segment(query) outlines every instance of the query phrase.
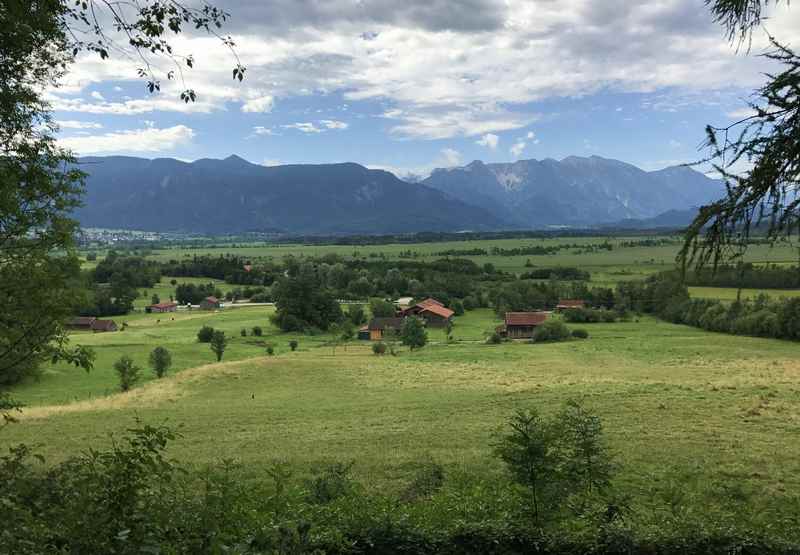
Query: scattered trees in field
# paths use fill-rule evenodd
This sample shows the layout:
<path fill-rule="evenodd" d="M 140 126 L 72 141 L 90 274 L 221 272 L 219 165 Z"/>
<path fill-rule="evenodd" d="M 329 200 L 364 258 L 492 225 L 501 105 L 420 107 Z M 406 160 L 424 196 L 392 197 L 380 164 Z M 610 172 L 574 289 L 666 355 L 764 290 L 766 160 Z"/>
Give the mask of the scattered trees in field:
<path fill-rule="evenodd" d="M 414 317 L 409 317 L 404 321 L 400 336 L 403 345 L 408 346 L 412 351 L 416 349 L 424 347 L 426 345 L 428 338 L 423 322 L 419 319 Z"/>
<path fill-rule="evenodd" d="M 205 343 L 210 343 L 213 337 L 214 331 L 215 331 L 213 327 L 204 324 L 198 332 L 197 335 L 198 342 Z"/>
<path fill-rule="evenodd" d="M 210 342 L 210 347 L 216 356 L 218 363 L 222 360 L 225 351 L 228 344 L 228 340 L 225 335 L 224 331 L 218 330 L 214 330 Z"/>
<path fill-rule="evenodd" d="M 168 371 L 172 364 L 172 359 L 171 354 L 165 347 L 159 346 L 154 348 L 149 355 L 149 365 L 158 378 L 162 378 Z"/>
<path fill-rule="evenodd" d="M 133 360 L 129 355 L 124 355 L 115 362 L 113 366 L 119 378 L 120 389 L 124 392 L 129 390 L 138 382 L 140 369 L 139 367 L 135 365 Z"/>
<path fill-rule="evenodd" d="M 221 291 L 212 283 L 204 284 L 182 283 L 176 286 L 175 297 L 176 301 L 180 304 L 198 304 L 207 297 L 212 296 L 219 298 L 223 297 Z"/>

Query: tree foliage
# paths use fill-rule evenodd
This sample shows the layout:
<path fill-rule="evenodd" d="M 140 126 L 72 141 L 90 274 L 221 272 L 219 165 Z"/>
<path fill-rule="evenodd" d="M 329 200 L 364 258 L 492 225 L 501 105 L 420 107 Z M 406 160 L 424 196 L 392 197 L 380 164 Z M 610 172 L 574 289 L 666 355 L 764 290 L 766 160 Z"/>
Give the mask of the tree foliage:
<path fill-rule="evenodd" d="M 152 350 L 149 356 L 149 365 L 158 378 L 164 377 L 172 364 L 172 360 L 171 353 L 165 347 L 159 346 Z"/>
<path fill-rule="evenodd" d="M 727 192 L 723 198 L 703 208 L 687 230 L 686 241 L 678 259 L 684 267 L 693 264 L 699 267 L 710 264 L 715 267 L 726 260 L 742 256 L 752 231 L 762 228 L 771 242 L 800 232 L 800 55 L 771 36 L 771 49 L 763 55 L 781 68 L 780 72 L 767 74 L 767 82 L 757 90 L 749 104 L 752 114 L 725 127 L 706 126 L 708 157 L 704 162 L 710 162 L 726 183 Z M 772 2 L 768 0 L 708 0 L 713 16 L 725 26 L 729 39 L 749 43 L 752 31 L 762 23 L 762 10 Z"/>
<path fill-rule="evenodd" d="M 424 324 L 419 318 L 413 317 L 408 317 L 404 323 L 400 335 L 402 343 L 407 346 L 412 350 L 424 347 L 426 344 L 428 339 Z"/>
<path fill-rule="evenodd" d="M 214 331 L 210 341 L 210 348 L 214 353 L 219 363 L 222 359 L 225 351 L 228 344 L 228 340 L 225 335 L 224 331 L 218 330 Z"/>
<path fill-rule="evenodd" d="M 114 368 L 119 377 L 120 389 L 124 392 L 129 390 L 138 382 L 140 369 L 134 362 L 132 358 L 128 355 L 124 355 L 114 363 Z"/>

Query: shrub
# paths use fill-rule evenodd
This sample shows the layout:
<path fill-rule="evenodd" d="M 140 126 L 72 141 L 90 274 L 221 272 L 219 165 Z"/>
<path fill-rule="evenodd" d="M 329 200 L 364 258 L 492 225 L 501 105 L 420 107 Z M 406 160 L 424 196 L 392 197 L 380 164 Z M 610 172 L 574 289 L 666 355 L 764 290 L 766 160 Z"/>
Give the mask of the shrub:
<path fill-rule="evenodd" d="M 214 331 L 211 339 L 210 344 L 211 349 L 216 356 L 218 363 L 222 360 L 223 355 L 228 343 L 228 341 L 223 331 Z"/>
<path fill-rule="evenodd" d="M 274 354 L 274 348 L 272 345 L 268 345 L 266 348 L 266 352 L 268 356 L 273 356 Z"/>
<path fill-rule="evenodd" d="M 310 500 L 316 503 L 325 504 L 349 494 L 353 491 L 353 484 L 350 474 L 352 469 L 353 463 L 339 463 L 337 462 L 326 466 L 313 478 L 307 482 Z"/>
<path fill-rule="evenodd" d="M 572 337 L 573 337 L 581 339 L 585 339 L 589 337 L 589 336 L 588 332 L 584 329 L 580 328 L 578 329 L 574 329 L 572 332 Z"/>
<path fill-rule="evenodd" d="M 500 344 L 502 342 L 502 338 L 500 334 L 498 332 L 494 332 L 487 338 L 486 342 L 487 344 L 496 345 Z"/>
<path fill-rule="evenodd" d="M 296 348 L 297 350 L 299 344 L 298 341 L 293 339 L 289 341 L 289 346 L 292 352 L 296 351 Z"/>
<path fill-rule="evenodd" d="M 243 337 L 247 337 L 247 332 L 246 328 L 242 328 L 240 331 L 240 335 Z"/>
<path fill-rule="evenodd" d="M 445 475 L 443 466 L 437 463 L 431 459 L 418 463 L 414 476 L 402 495 L 403 500 L 408 501 L 413 501 L 422 498 L 430 497 L 441 489 L 445 481 Z"/>
<path fill-rule="evenodd" d="M 162 377 L 166 374 L 172 363 L 171 354 L 166 348 L 159 346 L 152 350 L 149 356 L 149 365 L 158 378 Z"/>
<path fill-rule="evenodd" d="M 252 329 L 252 335 L 256 337 L 260 337 L 263 335 L 263 331 L 261 327 L 259 326 L 254 326 Z"/>
<path fill-rule="evenodd" d="M 532 342 L 551 342 L 567 340 L 570 336 L 570 330 L 561 320 L 548 320 L 534 329 Z"/>
<path fill-rule="evenodd" d="M 198 341 L 202 343 L 210 343 L 214 334 L 215 328 L 205 325 L 198 331 L 197 335 Z"/>
<path fill-rule="evenodd" d="M 403 325 L 401 333 L 401 339 L 403 344 L 409 346 L 412 350 L 423 347 L 427 342 L 427 333 L 423 323 L 419 318 L 411 317 L 406 319 Z"/>
<path fill-rule="evenodd" d="M 460 316 L 464 314 L 465 310 L 465 305 L 462 301 L 456 300 L 452 303 L 451 309 L 452 308 L 456 316 Z"/>
<path fill-rule="evenodd" d="M 113 366 L 119 377 L 120 387 L 122 391 L 128 391 L 139 379 L 139 367 L 135 365 L 131 357 L 127 355 L 123 355 L 120 359 L 115 362 Z"/>
<path fill-rule="evenodd" d="M 372 352 L 376 355 L 384 355 L 386 352 L 387 348 L 386 344 L 382 342 L 377 342 L 379 343 L 374 343 L 372 346 Z"/>

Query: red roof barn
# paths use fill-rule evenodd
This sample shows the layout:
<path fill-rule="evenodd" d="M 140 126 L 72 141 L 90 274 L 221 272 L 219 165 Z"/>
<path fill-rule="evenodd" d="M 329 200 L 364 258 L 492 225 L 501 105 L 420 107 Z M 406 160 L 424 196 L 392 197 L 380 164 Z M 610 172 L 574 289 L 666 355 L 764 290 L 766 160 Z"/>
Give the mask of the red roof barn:
<path fill-rule="evenodd" d="M 505 315 L 505 322 L 506 333 L 508 337 L 513 339 L 518 338 L 532 338 L 534 329 L 546 321 L 548 317 L 548 313 L 544 312 L 507 312 Z"/>

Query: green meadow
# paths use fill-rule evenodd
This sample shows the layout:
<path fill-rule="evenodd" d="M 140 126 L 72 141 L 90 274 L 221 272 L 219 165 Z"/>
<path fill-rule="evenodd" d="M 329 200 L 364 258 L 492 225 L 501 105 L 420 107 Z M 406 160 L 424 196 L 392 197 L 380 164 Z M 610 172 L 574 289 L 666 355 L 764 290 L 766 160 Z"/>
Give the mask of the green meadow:
<path fill-rule="evenodd" d="M 152 315 L 131 318 L 125 332 L 75 336 L 74 341 L 92 345 L 99 352 L 96 367 L 89 375 L 68 367 L 49 368 L 39 381 L 21 386 L 13 393 L 29 405 L 18 422 L 2 433 L 3 444 L 34 443 L 52 464 L 90 446 L 103 446 L 139 419 L 178 425 L 185 437 L 170 449 L 177 460 L 202 467 L 233 457 L 256 477 L 269 461 L 283 460 L 307 470 L 323 462 L 357 460 L 356 474 L 388 487 L 404 475 L 406 464 L 429 456 L 451 468 L 500 470 L 490 453 L 492 435 L 516 407 L 536 407 L 546 413 L 557 410 L 566 399 L 580 399 L 602 417 L 612 450 L 621 464 L 621 484 L 643 491 L 655 480 L 690 480 L 697 486 L 693 495 L 725 498 L 731 480 L 754 503 L 766 503 L 800 488 L 800 446 L 795 440 L 800 430 L 800 358 L 796 343 L 716 334 L 646 318 L 621 323 L 585 325 L 591 338 L 555 344 L 508 343 L 497 346 L 484 344 L 485 332 L 498 322 L 490 310 L 471 311 L 457 320 L 452 343 L 439 331 L 432 332 L 430 345 L 413 353 L 402 348 L 398 356 L 374 356 L 366 342 L 355 341 L 333 348 L 326 336 L 297 336 L 301 348 L 291 353 L 287 339 L 268 323 L 268 308 L 253 307 L 203 314 L 179 314 L 167 322 Z M 112 361 L 125 352 L 145 368 L 148 350 L 159 343 L 172 350 L 175 367 L 168 377 L 156 381 L 145 369 L 145 381 L 129 393 L 116 393 Z M 234 339 L 218 365 L 207 345 L 197 343 L 193 335 L 204 322 L 226 331 Z M 239 328 L 261 324 L 267 333 L 264 338 L 238 337 Z M 263 342 L 275 342 L 277 355 L 264 354 Z"/>
<path fill-rule="evenodd" d="M 579 399 L 601 417 L 609 446 L 620 466 L 618 484 L 640 498 L 665 494 L 679 485 L 693 505 L 722 511 L 731 502 L 758 506 L 794 504 L 800 484 L 800 346 L 793 342 L 719 334 L 639 316 L 620 323 L 583 325 L 590 338 L 546 345 L 515 342 L 489 346 L 484 339 L 501 322 L 490 309 L 473 310 L 456 319 L 451 341 L 442 330 L 429 330 L 429 344 L 416 352 L 398 346 L 397 356 L 372 354 L 369 342 L 333 343 L 330 335 L 285 334 L 271 323 L 272 306 L 235 306 L 212 312 L 198 310 L 146 315 L 142 309 L 154 292 L 164 300 L 175 292 L 169 276 L 144 292 L 133 314 L 114 319 L 126 329 L 113 333 L 73 333 L 71 342 L 93 347 L 98 359 L 89 374 L 63 364 L 45 366 L 39 378 L 16 386 L 10 393 L 26 405 L 18 421 L 0 433 L 0 447 L 29 442 L 53 465 L 83 450 L 105 446 L 140 420 L 179 427 L 183 437 L 170 447 L 170 454 L 187 465 L 205 468 L 233 458 L 254 479 L 262 478 L 270 462 L 286 461 L 303 473 L 333 461 L 355 461 L 354 475 L 389 491 L 408 478 L 412 462 L 433 459 L 451 470 L 502 472 L 491 450 L 494 434 L 516 408 L 534 407 L 546 414 L 559 410 L 568 399 Z M 469 257 L 513 271 L 524 271 L 527 260 L 534 266 L 574 265 L 592 272 L 592 283 L 612 285 L 621 280 L 637 279 L 670 266 L 678 244 L 648 249 L 630 248 L 534 257 Z M 396 256 L 409 249 L 430 260 L 441 250 L 499 243 L 479 242 L 349 247 L 259 245 L 222 251 L 256 257 L 318 255 L 327 253 Z M 141 367 L 141 382 L 130 392 L 120 393 L 113 363 L 125 353 Z M 231 341 L 220 364 L 195 334 L 205 324 L 224 331 Z M 166 377 L 157 380 L 146 364 L 149 352 L 158 345 L 171 351 L 174 365 Z M 755 247 L 747 256 L 753 261 L 793 262 L 790 247 Z M 737 289 L 694 287 L 693 296 L 734 300 Z M 161 260 L 195 254 L 195 250 L 170 249 L 153 254 Z M 799 291 L 767 291 L 773 296 L 797 296 Z M 567 238 L 553 241 L 592 243 L 600 240 Z M 203 278 L 176 278 L 177 282 L 210 282 Z M 754 297 L 760 291 L 742 290 L 742 297 Z M 251 335 L 254 325 L 263 329 L 261 338 Z M 289 340 L 299 341 L 297 352 L 290 351 Z M 223 293 L 233 286 L 216 281 Z M 530 242 L 504 242 L 504 248 Z M 274 346 L 274 357 L 266 354 L 267 345 Z"/>

